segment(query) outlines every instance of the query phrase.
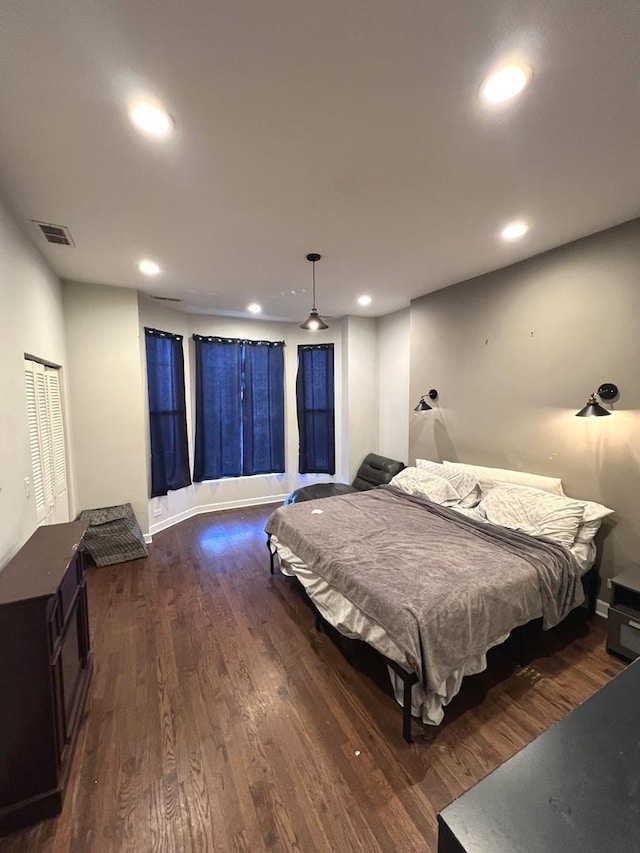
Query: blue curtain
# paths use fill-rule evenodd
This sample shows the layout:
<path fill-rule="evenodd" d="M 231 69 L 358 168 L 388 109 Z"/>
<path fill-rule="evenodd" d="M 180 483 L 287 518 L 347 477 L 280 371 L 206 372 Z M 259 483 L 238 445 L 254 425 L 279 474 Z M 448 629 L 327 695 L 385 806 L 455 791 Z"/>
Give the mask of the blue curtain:
<path fill-rule="evenodd" d="M 282 344 L 260 341 L 243 341 L 244 362 L 242 411 L 243 415 L 243 475 L 285 472 L 284 421 L 284 356 Z"/>
<path fill-rule="evenodd" d="M 241 391 L 242 369 L 242 345 L 240 341 L 205 337 L 194 335 L 196 359 L 196 414 L 194 476 L 194 481 L 240 476 L 242 472 L 242 410 Z"/>
<path fill-rule="evenodd" d="M 251 341 L 194 335 L 196 350 L 196 420 L 194 481 L 246 475 L 284 472 L 284 371 L 283 342 Z"/>
<path fill-rule="evenodd" d="M 145 327 L 151 456 L 151 497 L 165 495 L 168 491 L 183 488 L 191 483 L 188 455 L 182 336 Z"/>
<path fill-rule="evenodd" d="M 298 346 L 298 369 L 296 385 L 297 411 L 299 438 L 299 473 L 320 473 L 335 474 L 335 412 L 334 389 L 334 351 L 333 344 Z"/>

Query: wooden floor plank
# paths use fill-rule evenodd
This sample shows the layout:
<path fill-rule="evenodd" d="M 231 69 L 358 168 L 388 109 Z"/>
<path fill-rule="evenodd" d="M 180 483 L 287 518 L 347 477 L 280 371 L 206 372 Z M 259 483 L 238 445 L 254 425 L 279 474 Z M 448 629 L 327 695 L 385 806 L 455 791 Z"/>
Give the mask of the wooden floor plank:
<path fill-rule="evenodd" d="M 415 742 L 408 746 L 400 736 L 401 715 L 388 684 L 385 667 L 369 650 L 315 630 L 313 610 L 295 581 L 269 573 L 263 528 L 271 507 L 256 507 L 197 516 L 155 536 L 148 559 L 88 571 L 88 586 L 92 641 L 96 665 L 63 811 L 59 817 L 0 839 L 1 853 L 219 853 L 275 851 L 375 853 L 436 851 L 438 811 L 612 678 L 623 666 L 604 651 L 605 628 L 602 619 L 575 618 L 541 638 L 534 659 L 520 669 L 502 648 L 491 651 L 487 672 L 466 680 L 461 693 L 446 710 L 445 721 L 438 729 L 415 726 Z"/>

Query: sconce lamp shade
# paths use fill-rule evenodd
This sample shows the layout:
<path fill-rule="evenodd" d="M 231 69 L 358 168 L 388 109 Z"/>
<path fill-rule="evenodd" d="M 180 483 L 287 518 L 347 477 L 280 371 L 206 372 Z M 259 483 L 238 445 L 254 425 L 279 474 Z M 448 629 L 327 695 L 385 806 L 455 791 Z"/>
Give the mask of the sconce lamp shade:
<path fill-rule="evenodd" d="M 432 407 L 425 401 L 424 397 L 421 397 L 420 401 L 416 407 L 415 407 L 414 411 L 418 412 L 432 410 Z"/>
<path fill-rule="evenodd" d="M 428 396 L 430 400 L 434 401 L 438 398 L 438 393 L 436 389 L 432 389 L 426 394 L 421 396 L 420 401 L 413 411 L 420 412 L 432 410 L 433 407 L 426 402 L 425 397 Z"/>
<path fill-rule="evenodd" d="M 611 383 L 604 383 L 599 387 L 597 392 L 592 393 L 589 398 L 586 406 L 576 413 L 576 417 L 596 417 L 609 416 L 611 412 L 598 403 L 598 398 L 608 401 L 614 399 L 618 394 L 618 390 L 617 386 Z"/>
<path fill-rule="evenodd" d="M 609 416 L 610 412 L 600 405 L 598 402 L 595 394 L 591 394 L 586 406 L 576 413 L 576 417 L 594 417 Z"/>

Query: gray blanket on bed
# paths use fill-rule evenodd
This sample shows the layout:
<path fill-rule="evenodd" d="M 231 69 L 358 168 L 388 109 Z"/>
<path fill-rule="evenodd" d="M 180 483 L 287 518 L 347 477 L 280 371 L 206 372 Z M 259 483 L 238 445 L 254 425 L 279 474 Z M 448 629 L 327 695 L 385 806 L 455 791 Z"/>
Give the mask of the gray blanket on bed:
<path fill-rule="evenodd" d="M 545 629 L 556 624 L 584 599 L 577 561 L 569 551 L 554 542 L 475 521 L 443 507 L 386 485 L 370 491 L 293 504 L 276 510 L 268 520 L 265 531 L 274 536 L 370 618 L 379 624 L 405 653 L 410 664 L 428 690 L 436 691 L 464 662 L 480 655 L 515 627 L 542 616 Z"/>

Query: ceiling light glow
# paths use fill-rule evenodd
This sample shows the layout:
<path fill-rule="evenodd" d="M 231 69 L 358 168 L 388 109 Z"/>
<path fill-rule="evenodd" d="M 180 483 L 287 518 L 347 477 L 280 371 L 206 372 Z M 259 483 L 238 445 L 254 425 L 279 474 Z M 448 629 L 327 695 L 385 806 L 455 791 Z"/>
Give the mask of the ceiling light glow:
<path fill-rule="evenodd" d="M 528 232 L 529 228 L 528 224 L 520 219 L 507 224 L 500 232 L 501 239 L 506 242 L 512 242 L 521 239 Z"/>
<path fill-rule="evenodd" d="M 262 312 L 262 307 L 257 303 L 252 303 L 247 306 L 247 309 L 250 313 L 257 314 Z"/>
<path fill-rule="evenodd" d="M 139 262 L 138 267 L 141 273 L 147 276 L 153 277 L 158 275 L 160 273 L 160 269 L 159 265 L 155 262 L 148 259 L 144 259 Z"/>
<path fill-rule="evenodd" d="M 481 98 L 489 105 L 500 104 L 511 100 L 521 93 L 530 81 L 533 72 L 529 67 L 522 65 L 513 65 L 504 67 L 488 76 L 481 86 Z"/>
<path fill-rule="evenodd" d="M 358 304 L 362 306 L 366 306 L 370 305 L 372 301 L 372 297 L 368 295 L 361 295 L 358 299 Z"/>
<path fill-rule="evenodd" d="M 164 109 L 147 102 L 138 102 L 131 107 L 129 111 L 129 117 L 138 130 L 155 137 L 165 137 L 172 131 L 174 124 L 172 119 Z"/>

